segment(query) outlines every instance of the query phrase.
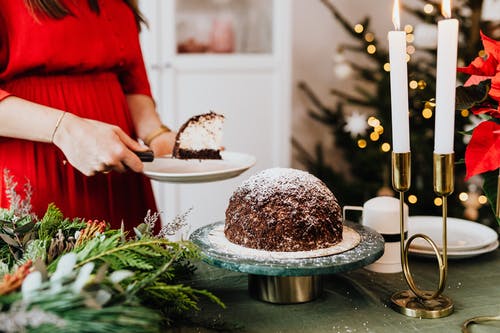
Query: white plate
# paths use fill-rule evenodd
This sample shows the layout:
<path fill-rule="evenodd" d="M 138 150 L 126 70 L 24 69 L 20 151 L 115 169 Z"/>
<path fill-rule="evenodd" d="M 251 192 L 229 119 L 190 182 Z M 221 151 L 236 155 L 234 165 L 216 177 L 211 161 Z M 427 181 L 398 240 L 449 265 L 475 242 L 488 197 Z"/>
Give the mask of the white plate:
<path fill-rule="evenodd" d="M 448 251 L 467 251 L 484 248 L 497 240 L 497 233 L 492 229 L 479 223 L 461 219 L 449 217 L 447 220 L 447 245 Z M 409 216 L 408 232 L 409 237 L 417 233 L 421 233 L 430 237 L 436 244 L 439 249 L 442 249 L 442 217 L 438 216 Z M 424 240 L 419 238 L 412 241 L 411 248 L 421 250 L 432 251 L 431 246 Z"/>
<path fill-rule="evenodd" d="M 191 159 L 185 160 L 179 159 L 175 159 L 170 156 L 156 158 L 152 163 L 144 163 L 144 174 L 151 178 L 162 182 L 183 183 L 197 183 L 224 180 L 238 176 L 256 163 L 256 157 L 244 153 L 230 152 L 221 152 L 222 160 L 207 160 Z"/>
<path fill-rule="evenodd" d="M 461 259 L 473 257 L 482 254 L 494 251 L 499 247 L 499 242 L 498 240 L 482 248 L 466 251 L 448 251 L 448 259 Z M 433 250 L 426 250 L 418 249 L 410 247 L 409 253 L 413 255 L 425 257 L 435 257 L 435 254 Z"/>

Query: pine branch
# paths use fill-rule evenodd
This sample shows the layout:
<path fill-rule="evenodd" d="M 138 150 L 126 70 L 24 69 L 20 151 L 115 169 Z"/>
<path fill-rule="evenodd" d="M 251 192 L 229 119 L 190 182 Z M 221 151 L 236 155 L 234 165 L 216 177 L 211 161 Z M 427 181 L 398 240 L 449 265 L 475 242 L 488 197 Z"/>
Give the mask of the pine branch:
<path fill-rule="evenodd" d="M 353 24 L 350 23 L 336 8 L 329 0 L 320 0 L 329 10 L 334 17 L 339 21 L 345 30 L 358 39 L 359 35 L 353 29 Z M 370 21 L 366 18 L 364 22 L 366 24 Z"/>
<path fill-rule="evenodd" d="M 178 250 L 174 252 L 170 260 L 163 264 L 154 274 L 147 276 L 147 278 L 141 279 L 133 288 L 130 292 L 132 296 L 141 290 L 142 290 L 147 286 L 151 284 L 167 271 L 175 261 L 176 260 L 178 259 L 180 255 L 182 250 L 178 248 Z"/>
<path fill-rule="evenodd" d="M 332 94 L 341 98 L 346 102 L 354 104 L 360 106 L 370 107 L 373 106 L 371 102 L 371 101 L 364 100 L 344 92 L 334 88 L 333 88 L 329 90 Z"/>
<path fill-rule="evenodd" d="M 363 96 L 366 102 L 370 104 L 371 106 L 376 107 L 381 104 L 376 94 L 374 94 L 369 91 L 362 86 L 361 85 L 357 85 L 354 87 L 354 91 Z"/>
<path fill-rule="evenodd" d="M 300 81 L 298 85 L 298 88 L 302 90 L 315 107 L 319 109 L 324 110 L 326 109 L 315 93 L 312 90 L 306 82 L 302 81 Z"/>
<path fill-rule="evenodd" d="M 165 246 L 171 247 L 174 246 L 174 243 L 170 241 L 162 239 L 149 239 L 130 242 L 117 246 L 112 245 L 110 244 L 114 244 L 116 239 L 112 239 L 109 243 L 104 245 L 105 250 L 99 252 L 84 259 L 77 264 L 77 267 L 83 266 L 85 264 L 89 262 L 96 261 L 106 261 L 118 256 L 120 258 L 120 252 L 129 253 L 132 251 L 142 247 L 154 247 L 155 251 L 161 249 L 160 255 L 167 252 L 160 247 Z M 143 266 L 137 261 L 130 261 L 129 264 Z M 96 247 L 92 253 L 93 253 L 98 251 Z M 106 248 L 110 245 L 113 247 L 111 248 Z M 144 266 L 150 266 L 145 264 Z M 148 270 L 152 268 L 148 268 Z"/>
<path fill-rule="evenodd" d="M 377 81 L 377 75 L 380 71 L 375 68 L 369 68 L 362 66 L 357 62 L 351 61 L 347 61 L 347 62 L 351 68 L 352 68 L 359 73 L 361 77 L 367 81 Z"/>

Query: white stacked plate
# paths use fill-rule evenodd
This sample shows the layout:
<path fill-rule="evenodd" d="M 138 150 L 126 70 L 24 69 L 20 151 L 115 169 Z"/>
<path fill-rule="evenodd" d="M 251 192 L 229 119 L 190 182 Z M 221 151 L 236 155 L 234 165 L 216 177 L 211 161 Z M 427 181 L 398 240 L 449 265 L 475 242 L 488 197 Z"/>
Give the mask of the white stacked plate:
<path fill-rule="evenodd" d="M 495 250 L 499 247 L 498 234 L 492 229 L 479 223 L 457 218 L 447 217 L 447 238 L 448 258 L 453 259 L 458 259 L 467 258 L 490 252 Z M 440 251 L 442 250 L 442 217 L 438 216 L 409 216 L 408 231 L 409 237 L 418 233 L 427 235 L 435 242 Z M 425 240 L 418 238 L 413 241 L 409 249 L 410 254 L 429 257 L 435 257 L 433 249 Z"/>

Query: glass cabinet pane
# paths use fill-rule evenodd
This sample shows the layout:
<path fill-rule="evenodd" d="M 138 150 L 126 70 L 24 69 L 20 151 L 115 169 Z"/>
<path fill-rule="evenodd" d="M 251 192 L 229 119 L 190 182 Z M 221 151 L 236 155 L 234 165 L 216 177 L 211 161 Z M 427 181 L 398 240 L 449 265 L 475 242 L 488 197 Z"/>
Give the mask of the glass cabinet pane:
<path fill-rule="evenodd" d="M 176 0 L 175 7 L 175 22 L 177 53 L 243 53 L 247 54 L 256 53 L 261 54 L 272 53 L 273 27 L 273 1 L 267 0 Z"/>

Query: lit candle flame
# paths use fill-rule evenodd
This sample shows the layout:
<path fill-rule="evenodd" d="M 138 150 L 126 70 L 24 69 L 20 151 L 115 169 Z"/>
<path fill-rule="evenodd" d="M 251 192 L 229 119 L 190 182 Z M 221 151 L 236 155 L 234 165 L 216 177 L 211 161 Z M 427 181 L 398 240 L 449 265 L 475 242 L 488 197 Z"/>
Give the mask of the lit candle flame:
<path fill-rule="evenodd" d="M 443 0 L 442 3 L 441 12 L 442 10 L 442 15 L 446 18 L 451 18 L 451 0 Z"/>
<path fill-rule="evenodd" d="M 394 26 L 396 30 L 400 30 L 400 24 L 399 5 L 399 0 L 394 0 L 393 10 L 392 15 L 392 19 Z"/>

